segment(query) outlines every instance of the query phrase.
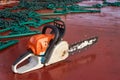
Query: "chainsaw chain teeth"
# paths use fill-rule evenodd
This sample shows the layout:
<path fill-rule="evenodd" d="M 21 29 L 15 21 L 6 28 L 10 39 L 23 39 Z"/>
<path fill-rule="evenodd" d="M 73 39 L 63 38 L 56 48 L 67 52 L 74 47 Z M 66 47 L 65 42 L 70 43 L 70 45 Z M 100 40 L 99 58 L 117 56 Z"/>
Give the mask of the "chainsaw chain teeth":
<path fill-rule="evenodd" d="M 85 48 L 92 45 L 97 42 L 97 39 L 99 38 L 95 37 L 93 38 L 92 38 L 82 41 L 78 42 L 74 44 L 70 45 L 68 52 L 71 54 L 75 54 L 73 53 L 79 51 L 79 52 Z"/>

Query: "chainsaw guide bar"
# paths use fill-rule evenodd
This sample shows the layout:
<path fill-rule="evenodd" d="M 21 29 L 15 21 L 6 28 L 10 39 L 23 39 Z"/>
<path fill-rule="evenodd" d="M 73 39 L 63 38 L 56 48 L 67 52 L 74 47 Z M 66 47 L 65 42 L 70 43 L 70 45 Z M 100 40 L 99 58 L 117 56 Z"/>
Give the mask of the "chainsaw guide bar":
<path fill-rule="evenodd" d="M 98 38 L 99 37 L 94 37 L 87 39 L 76 43 L 69 46 L 69 50 L 67 51 L 71 54 L 73 54 L 78 51 L 79 51 L 79 52 L 85 48 L 86 48 L 93 45 L 93 44 L 97 42 Z"/>

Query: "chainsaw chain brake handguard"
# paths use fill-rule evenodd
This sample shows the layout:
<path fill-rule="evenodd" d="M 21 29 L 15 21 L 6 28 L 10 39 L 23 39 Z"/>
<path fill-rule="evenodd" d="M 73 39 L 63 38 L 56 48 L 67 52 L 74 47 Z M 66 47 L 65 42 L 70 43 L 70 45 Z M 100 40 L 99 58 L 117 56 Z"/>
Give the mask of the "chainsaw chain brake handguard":
<path fill-rule="evenodd" d="M 36 35 L 35 36 L 31 37 L 30 41 L 33 41 L 33 43 L 35 46 L 29 47 L 30 49 L 29 49 L 30 51 L 27 52 L 28 52 L 22 55 L 21 57 L 20 57 L 15 61 L 15 63 L 12 65 L 12 70 L 13 70 L 13 72 L 15 72 L 15 73 L 20 73 L 21 75 L 22 73 L 28 72 L 32 70 L 38 69 L 39 68 L 43 67 L 44 65 L 48 65 L 62 60 L 65 59 L 66 57 L 68 57 L 68 52 L 67 51 L 68 50 L 68 43 L 66 41 L 62 41 L 63 36 L 64 36 L 65 32 L 66 29 L 65 29 L 65 25 L 63 21 L 59 20 L 54 21 L 54 24 L 52 25 L 50 24 L 43 27 L 43 29 L 42 29 L 42 34 Z M 46 49 L 44 49 L 45 51 L 43 51 L 44 54 L 37 54 L 34 52 L 38 50 L 33 49 L 33 47 L 37 49 L 38 48 L 38 49 L 42 47 L 42 45 L 41 44 L 43 44 L 43 42 L 40 42 L 42 38 L 44 40 L 47 39 L 48 43 L 47 43 L 48 44 Z M 25 61 L 26 59 L 29 59 L 29 63 L 23 66 L 20 67 L 19 68 L 17 68 L 19 64 L 21 64 L 22 62 Z M 37 40 L 37 42 L 40 42 L 39 46 L 40 45 L 39 47 L 36 47 L 38 44 L 36 44 L 36 42 L 34 42 L 35 41 Z M 50 33 L 47 33 L 47 29 L 51 29 L 51 32 Z M 65 55 L 65 53 L 67 54 Z M 53 59 L 54 57 L 55 59 Z M 40 40 L 39 40 L 40 37 Z M 46 37 L 44 38 L 44 37 Z M 32 39 L 32 38 L 34 38 Z M 39 52 L 40 53 L 40 52 Z M 64 55 L 63 54 L 64 54 Z M 52 58 L 52 59 L 51 59 Z"/>
<path fill-rule="evenodd" d="M 66 30 L 64 22 L 60 20 L 56 20 L 55 22 L 54 20 L 54 25 L 47 25 L 43 28 L 42 33 L 43 34 L 45 34 L 47 29 L 49 28 L 52 29 L 51 34 L 52 34 L 56 35 L 54 37 L 54 39 L 52 39 L 49 45 L 49 46 L 46 51 L 43 59 L 42 64 L 44 64 L 48 62 L 51 56 L 52 52 L 52 48 L 60 41 L 61 41 L 61 40 L 63 37 L 65 33 L 65 29 Z"/>

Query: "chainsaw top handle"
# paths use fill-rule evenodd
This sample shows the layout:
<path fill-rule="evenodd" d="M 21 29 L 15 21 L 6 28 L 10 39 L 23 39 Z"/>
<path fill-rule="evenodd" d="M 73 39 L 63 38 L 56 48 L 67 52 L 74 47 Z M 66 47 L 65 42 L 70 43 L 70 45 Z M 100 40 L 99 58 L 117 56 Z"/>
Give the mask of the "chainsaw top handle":
<path fill-rule="evenodd" d="M 47 29 L 51 29 L 52 31 L 49 33 L 52 34 L 54 35 L 54 39 L 53 39 L 55 43 L 57 42 L 60 35 L 58 28 L 52 25 L 48 25 L 44 26 L 44 28 L 42 30 L 42 34 L 46 34 L 47 30 Z"/>
<path fill-rule="evenodd" d="M 52 26 L 57 28 L 59 33 L 59 37 L 57 41 L 58 42 L 62 39 L 65 33 L 66 29 L 65 23 L 61 20 L 55 20 Z M 42 34 L 45 34 L 47 32 L 45 28 L 45 26 L 42 31 Z M 55 34 L 57 33 L 52 32 L 55 30 L 53 30 L 50 32 Z M 47 26 L 49 26 L 48 24 Z M 50 26 L 51 26 L 51 25 L 50 24 Z"/>
<path fill-rule="evenodd" d="M 60 35 L 59 32 L 58 28 L 52 25 L 47 25 L 43 28 L 42 33 L 43 34 L 45 34 L 47 29 L 52 29 L 51 33 L 49 34 L 54 34 L 54 38 L 50 41 L 49 45 L 43 57 L 42 56 L 42 60 L 41 63 L 44 64 L 48 62 L 51 56 L 52 52 L 52 50 L 55 45 L 58 41 Z"/>
<path fill-rule="evenodd" d="M 42 34 L 45 34 L 47 31 L 47 29 L 51 29 L 52 31 L 51 30 L 50 34 L 54 34 L 54 39 L 51 40 L 49 45 L 46 51 L 42 61 L 42 64 L 44 64 L 48 62 L 51 56 L 52 52 L 52 50 L 56 44 L 60 41 L 61 41 L 62 37 L 64 36 L 65 32 L 66 28 L 65 30 L 65 25 L 63 21 L 61 20 L 55 20 L 53 25 L 45 25 L 47 26 L 43 27 L 42 31 Z"/>

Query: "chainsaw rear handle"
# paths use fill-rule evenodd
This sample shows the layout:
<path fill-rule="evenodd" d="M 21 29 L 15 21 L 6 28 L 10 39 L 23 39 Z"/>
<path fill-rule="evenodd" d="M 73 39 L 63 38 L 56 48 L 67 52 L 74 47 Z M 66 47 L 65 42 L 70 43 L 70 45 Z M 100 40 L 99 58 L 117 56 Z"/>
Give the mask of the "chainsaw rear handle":
<path fill-rule="evenodd" d="M 52 53 L 53 52 L 51 52 L 53 48 L 58 41 L 60 34 L 59 36 L 59 32 L 58 28 L 52 25 L 47 25 L 43 28 L 42 33 L 43 34 L 45 34 L 47 29 L 52 29 L 52 33 L 50 34 L 54 34 L 54 39 L 51 40 L 49 46 L 46 51 L 44 57 L 42 58 L 42 62 L 40 63 L 44 64 L 48 62 Z"/>
<path fill-rule="evenodd" d="M 30 57 L 34 55 L 34 54 L 31 53 L 31 51 L 28 51 L 22 55 L 14 62 L 12 66 L 12 70 L 16 73 L 20 73 L 18 69 L 20 68 L 17 68 L 19 64 L 20 64 L 24 61 L 28 59 Z"/>
<path fill-rule="evenodd" d="M 32 51 L 30 50 L 28 50 L 18 58 L 17 59 L 13 64 L 14 65 L 18 64 L 22 59 L 23 61 L 23 57 L 24 59 L 27 55 L 32 54 Z"/>

